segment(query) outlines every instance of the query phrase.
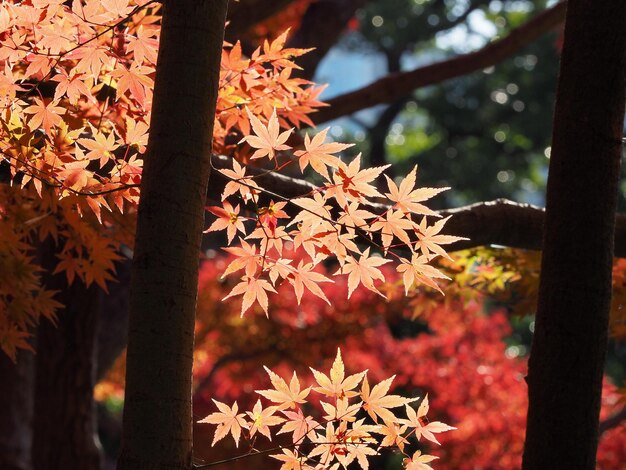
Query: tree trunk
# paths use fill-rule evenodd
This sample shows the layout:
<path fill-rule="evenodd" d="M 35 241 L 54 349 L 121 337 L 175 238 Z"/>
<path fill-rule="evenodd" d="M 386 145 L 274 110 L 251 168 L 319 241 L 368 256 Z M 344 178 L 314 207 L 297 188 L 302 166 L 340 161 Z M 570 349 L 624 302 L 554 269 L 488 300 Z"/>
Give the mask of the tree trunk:
<path fill-rule="evenodd" d="M 0 351 L 0 470 L 28 470 L 33 468 L 31 461 L 32 429 L 34 385 L 34 368 L 35 358 L 33 352 L 18 350 L 16 363 L 12 362 L 6 354 Z"/>
<path fill-rule="evenodd" d="M 523 469 L 594 469 L 598 435 L 598 425 L 603 368 L 606 353 L 608 318 L 611 296 L 611 270 L 613 258 L 613 238 L 624 112 L 624 79 L 626 40 L 626 2 L 606 0 L 569 0 L 554 121 L 553 140 L 549 172 L 541 277 L 535 331 L 529 364 L 529 408 Z"/>
<path fill-rule="evenodd" d="M 34 466 L 38 470 L 57 470 L 72 468 L 88 470 L 99 470 L 101 466 L 101 457 L 96 433 L 95 410 L 93 391 L 95 380 L 95 344 L 100 290 L 95 284 L 88 288 L 78 279 L 69 287 L 64 276 L 53 275 L 46 288 L 60 290 L 57 299 L 66 306 L 58 312 L 57 325 L 43 319 L 38 328 L 36 367 L 32 457 Z"/>
<path fill-rule="evenodd" d="M 162 32 L 156 72 L 150 135 L 143 173 L 132 274 L 122 452 L 117 467 L 123 469 L 190 469 L 192 462 L 191 372 L 193 357 L 193 342 L 199 255 L 206 191 L 210 169 L 211 140 L 219 78 L 219 70 L 227 0 L 165 0 L 163 8 Z"/>

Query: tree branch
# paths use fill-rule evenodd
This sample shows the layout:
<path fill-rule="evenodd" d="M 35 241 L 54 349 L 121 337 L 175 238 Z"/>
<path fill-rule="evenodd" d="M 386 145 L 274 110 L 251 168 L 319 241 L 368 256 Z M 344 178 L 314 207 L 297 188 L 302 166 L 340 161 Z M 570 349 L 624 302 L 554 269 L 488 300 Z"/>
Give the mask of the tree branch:
<path fill-rule="evenodd" d="M 300 26 L 288 43 L 288 47 L 301 48 L 315 47 L 315 49 L 298 59 L 298 64 L 303 69 L 299 71 L 293 71 L 298 76 L 308 79 L 312 78 L 319 63 L 331 47 L 335 45 L 339 37 L 343 33 L 348 22 L 354 15 L 357 9 L 365 4 L 365 0 L 320 0 L 310 5 L 305 13 Z"/>
<path fill-rule="evenodd" d="M 600 436 L 607 431 L 618 426 L 626 420 L 626 407 L 622 408 L 622 409 L 599 423 L 599 432 Z"/>
<path fill-rule="evenodd" d="M 261 0 L 241 0 L 237 2 L 229 2 L 229 5 L 227 18 L 229 23 L 226 29 L 226 37 L 230 40 L 235 40 L 241 38 L 239 37 L 253 26 L 269 18 L 286 7 L 296 0 L 275 0 L 271 1 Z"/>
<path fill-rule="evenodd" d="M 447 251 L 455 251 L 474 247 L 494 244 L 515 248 L 540 250 L 542 245 L 542 233 L 545 214 L 543 208 L 502 199 L 493 200 L 438 212 L 443 217 L 452 216 L 443 230 L 445 234 L 465 237 L 469 239 L 446 246 Z M 288 199 L 302 196 L 318 188 L 309 182 L 275 173 L 269 173 L 264 169 L 248 167 L 247 174 L 255 176 L 255 181 L 261 186 Z M 626 258 L 626 214 L 617 214 L 616 219 L 615 244 L 615 257 Z M 216 171 L 212 174 L 210 187 L 207 196 L 211 199 L 219 201 L 227 178 Z M 212 162 L 215 169 L 232 169 L 232 161 L 230 157 L 213 155 Z M 387 205 L 373 203 L 366 205 L 367 209 L 373 212 L 381 213 L 388 209 Z"/>
<path fill-rule="evenodd" d="M 315 123 L 322 123 L 379 104 L 391 102 L 421 87 L 434 84 L 471 73 L 496 64 L 516 53 L 521 49 L 561 23 L 565 17 L 566 2 L 561 2 L 551 8 L 544 11 L 523 25 L 510 32 L 508 36 L 493 42 L 477 51 L 410 71 L 390 74 L 363 88 L 337 97 L 328 101 L 329 107 L 321 109 L 311 117 Z"/>

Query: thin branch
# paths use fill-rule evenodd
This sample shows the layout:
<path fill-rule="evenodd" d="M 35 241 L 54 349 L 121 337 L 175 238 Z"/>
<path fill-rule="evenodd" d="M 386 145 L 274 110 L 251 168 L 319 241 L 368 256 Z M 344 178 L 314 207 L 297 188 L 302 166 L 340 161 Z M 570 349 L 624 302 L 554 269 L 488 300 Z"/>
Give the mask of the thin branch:
<path fill-rule="evenodd" d="M 600 422 L 599 427 L 599 431 L 600 437 L 604 433 L 611 429 L 616 427 L 623 423 L 626 419 L 626 407 L 624 407 L 618 412 L 617 412 L 606 419 Z"/>
<path fill-rule="evenodd" d="M 523 25 L 513 30 L 505 37 L 491 43 L 477 51 L 410 71 L 391 74 L 361 89 L 339 96 L 328 101 L 329 107 L 320 110 L 311 116 L 316 124 L 328 121 L 379 104 L 391 102 L 421 87 L 439 83 L 452 78 L 460 77 L 496 64 L 511 56 L 561 23 L 565 17 L 566 2 L 561 2 L 551 8 L 544 11 Z"/>
<path fill-rule="evenodd" d="M 443 217 L 452 216 L 441 233 L 469 238 L 447 246 L 445 251 L 453 251 L 492 244 L 525 249 L 540 250 L 542 245 L 542 234 L 545 209 L 502 199 L 493 200 L 438 212 Z M 271 188 L 272 192 L 289 199 L 303 196 L 316 190 L 316 186 L 306 181 L 274 173 L 269 173 L 265 170 L 247 166 L 247 173 L 255 178 L 256 183 L 265 188 Z M 616 219 L 615 244 L 615 257 L 626 258 L 626 214 L 617 214 Z M 224 186 L 228 179 L 215 171 L 211 178 L 211 185 L 207 196 L 211 199 L 219 201 Z M 224 156 L 213 156 L 213 167 L 223 169 L 232 169 L 232 159 Z M 389 209 L 388 205 L 371 203 L 364 205 L 367 210 L 379 214 Z"/>

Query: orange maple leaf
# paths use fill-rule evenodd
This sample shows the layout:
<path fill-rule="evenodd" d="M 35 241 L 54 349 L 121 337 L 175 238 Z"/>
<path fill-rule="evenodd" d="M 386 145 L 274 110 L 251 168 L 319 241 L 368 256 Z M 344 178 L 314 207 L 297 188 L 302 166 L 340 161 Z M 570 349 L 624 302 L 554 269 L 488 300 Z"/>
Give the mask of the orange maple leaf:
<path fill-rule="evenodd" d="M 400 258 L 400 263 L 396 268 L 397 272 L 402 273 L 403 277 L 403 283 L 405 287 L 405 292 L 406 296 L 415 282 L 420 282 L 444 294 L 434 279 L 451 279 L 429 263 L 433 256 L 425 255 L 421 255 L 414 253 L 410 262 L 404 258 Z"/>
<path fill-rule="evenodd" d="M 278 375 L 268 368 L 264 366 L 265 371 L 267 372 L 274 387 L 274 390 L 269 389 L 265 390 L 256 390 L 256 393 L 279 405 L 279 409 L 290 408 L 296 408 L 296 403 L 306 403 L 305 399 L 309 394 L 311 387 L 301 390 L 301 386 L 295 371 L 290 381 L 289 385 Z"/>
<path fill-rule="evenodd" d="M 347 144 L 332 142 L 324 143 L 329 127 L 320 132 L 311 139 L 307 133 L 304 140 L 305 150 L 299 150 L 293 153 L 299 158 L 298 162 L 302 172 L 309 163 L 316 172 L 330 181 L 330 177 L 328 173 L 327 166 L 334 168 L 338 167 L 340 159 L 332 154 L 347 149 L 355 144 Z"/>
<path fill-rule="evenodd" d="M 300 305 L 305 286 L 310 292 L 332 305 L 318 284 L 321 282 L 335 282 L 320 273 L 313 271 L 314 267 L 312 263 L 305 263 L 301 259 L 298 265 L 287 279 L 294 286 L 294 290 L 297 298 L 298 305 Z"/>
<path fill-rule="evenodd" d="M 407 219 L 404 212 L 400 210 L 395 211 L 391 208 L 384 216 L 376 220 L 369 228 L 370 232 L 380 231 L 383 247 L 387 250 L 390 246 L 395 236 L 407 245 L 411 244 L 410 238 L 406 231 L 413 229 L 414 223 L 409 219 Z"/>
<path fill-rule="evenodd" d="M 341 355 L 340 349 L 338 348 L 336 357 L 330 371 L 330 377 L 312 368 L 310 368 L 319 386 L 313 389 L 327 396 L 338 398 L 350 398 L 359 394 L 353 391 L 358 385 L 366 374 L 366 371 L 345 377 L 345 370 L 343 361 Z"/>
<path fill-rule="evenodd" d="M 203 232 L 204 233 L 213 232 L 211 231 L 227 230 L 228 243 L 230 244 L 238 231 L 245 235 L 245 227 L 242 220 L 239 216 L 240 209 L 238 204 L 235 208 L 227 201 L 223 201 L 223 207 L 214 206 L 206 207 L 205 209 L 218 217 L 218 219 L 214 221 L 210 227 Z"/>
<path fill-rule="evenodd" d="M 433 433 L 440 433 L 456 429 L 456 428 L 438 421 L 430 422 L 425 418 L 429 408 L 429 404 L 428 395 L 426 395 L 420 404 L 417 413 L 412 407 L 405 405 L 408 420 L 400 420 L 408 426 L 414 428 L 415 435 L 418 440 L 423 436 L 426 439 L 440 445 Z"/>
<path fill-rule="evenodd" d="M 268 317 L 268 299 L 266 291 L 277 293 L 275 289 L 268 281 L 252 277 L 251 279 L 245 276 L 240 283 L 235 286 L 227 296 L 222 299 L 222 301 L 234 296 L 243 294 L 243 298 L 241 312 L 241 317 L 246 312 L 256 300 L 262 308 Z"/>
<path fill-rule="evenodd" d="M 214 399 L 213 401 L 220 411 L 212 413 L 207 416 L 198 423 L 202 423 L 217 424 L 212 446 L 217 442 L 231 433 L 238 448 L 239 441 L 242 428 L 247 429 L 248 425 L 245 420 L 245 413 L 238 413 L 238 406 L 236 401 L 233 405 L 232 408 L 225 404 Z"/>
<path fill-rule="evenodd" d="M 379 167 L 360 169 L 361 159 L 361 154 L 358 154 L 355 158 L 349 165 L 339 162 L 339 168 L 332 176 L 333 184 L 327 183 L 327 196 L 334 196 L 341 208 L 345 209 L 348 205 L 348 201 L 363 201 L 365 197 L 383 197 L 371 183 L 390 165 L 386 165 Z"/>
<path fill-rule="evenodd" d="M 252 421 L 250 428 L 250 437 L 252 438 L 257 431 L 271 440 L 271 434 L 269 428 L 271 426 L 283 423 L 285 419 L 279 416 L 275 416 L 274 413 L 279 409 L 275 405 L 264 409 L 259 398 L 256 403 L 252 411 L 246 412 Z"/>
<path fill-rule="evenodd" d="M 350 297 L 358 285 L 360 283 L 369 290 L 376 293 L 384 298 L 386 298 L 374 285 L 374 280 L 379 280 L 384 281 L 384 277 L 381 271 L 377 268 L 391 261 L 378 256 L 369 257 L 370 248 L 367 248 L 358 261 L 353 256 L 347 256 L 345 264 L 334 274 L 348 274 L 348 299 Z"/>
<path fill-rule="evenodd" d="M 394 414 L 388 409 L 402 406 L 416 400 L 402 397 L 398 395 L 387 395 L 390 387 L 395 377 L 395 375 L 375 385 L 371 390 L 366 376 L 364 379 L 361 388 L 361 397 L 363 401 L 363 409 L 367 411 L 370 417 L 376 422 L 378 422 L 378 417 L 382 418 L 384 422 L 397 422 L 398 420 Z"/>
<path fill-rule="evenodd" d="M 267 155 L 270 160 L 275 158 L 275 151 L 286 150 L 292 148 L 285 143 L 292 132 L 293 128 L 280 133 L 279 123 L 276 114 L 276 109 L 274 108 L 273 112 L 266 126 L 246 108 L 247 113 L 253 130 L 255 135 L 250 135 L 243 137 L 239 143 L 246 142 L 252 147 L 257 149 L 250 158 L 253 159 L 261 158 Z"/>
<path fill-rule="evenodd" d="M 464 240 L 467 238 L 454 236 L 439 234 L 447 221 L 451 216 L 440 220 L 431 226 L 427 225 L 426 216 L 422 220 L 418 227 L 418 241 L 416 244 L 416 249 L 420 249 L 424 255 L 429 255 L 431 252 L 451 260 L 453 259 L 438 245 L 453 243 L 460 240 Z"/>
<path fill-rule="evenodd" d="M 419 188 L 415 189 L 417 169 L 417 164 L 413 169 L 400 183 L 399 187 L 386 175 L 389 191 L 386 195 L 390 200 L 395 202 L 394 207 L 406 213 L 411 212 L 418 214 L 435 216 L 440 217 L 437 213 L 420 203 L 446 190 L 450 189 L 449 187 L 439 188 Z"/>
<path fill-rule="evenodd" d="M 58 106 L 56 106 L 60 100 L 54 100 L 46 105 L 42 99 L 38 98 L 34 98 L 35 104 L 24 109 L 25 113 L 33 115 L 28 123 L 31 130 L 35 130 L 41 126 L 44 128 L 46 134 L 51 137 L 52 136 L 51 131 L 52 127 L 60 125 L 62 121 L 61 115 L 65 114 L 66 109 Z"/>

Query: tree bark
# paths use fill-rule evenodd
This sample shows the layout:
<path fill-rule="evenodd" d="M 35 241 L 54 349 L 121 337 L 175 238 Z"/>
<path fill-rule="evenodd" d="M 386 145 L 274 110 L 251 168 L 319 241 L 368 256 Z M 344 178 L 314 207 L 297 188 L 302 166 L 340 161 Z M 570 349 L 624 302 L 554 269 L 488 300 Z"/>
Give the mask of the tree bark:
<path fill-rule="evenodd" d="M 542 263 L 535 331 L 529 363 L 529 409 L 523 463 L 523 469 L 594 469 L 598 437 L 598 425 L 604 360 L 606 353 L 608 320 L 611 298 L 611 274 L 616 203 L 622 143 L 621 139 L 624 115 L 624 81 L 626 38 L 626 2 L 605 0 L 569 0 L 554 120 L 553 141 L 549 171 Z"/>
<path fill-rule="evenodd" d="M 99 470 L 101 466 L 101 457 L 96 433 L 95 412 L 93 389 L 95 382 L 95 343 L 100 289 L 95 284 L 88 288 L 78 279 L 69 287 L 64 275 L 50 275 L 46 283 L 48 288 L 58 290 L 57 299 L 66 306 L 59 311 L 56 325 L 44 319 L 38 326 L 36 365 L 32 458 L 35 470 L 64 470 L 70 468 L 78 468 L 86 470 Z"/>
<path fill-rule="evenodd" d="M 211 140 L 219 78 L 219 70 L 227 0 L 165 0 L 163 8 L 162 28 L 156 74 L 150 134 L 142 181 L 132 274 L 122 452 L 117 467 L 123 469 L 190 469 L 192 462 L 191 373 L 199 255 L 205 200 L 210 168 Z"/>
<path fill-rule="evenodd" d="M 34 369 L 35 359 L 34 352 L 19 350 L 17 354 L 17 360 L 14 364 L 5 353 L 0 352 L 0 470 L 29 470 L 33 468 L 31 458 L 34 386 Z"/>

